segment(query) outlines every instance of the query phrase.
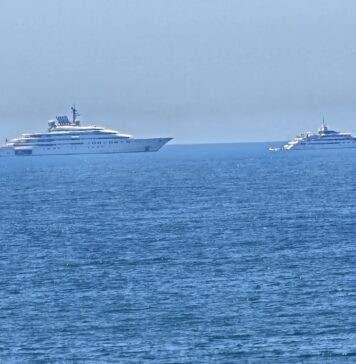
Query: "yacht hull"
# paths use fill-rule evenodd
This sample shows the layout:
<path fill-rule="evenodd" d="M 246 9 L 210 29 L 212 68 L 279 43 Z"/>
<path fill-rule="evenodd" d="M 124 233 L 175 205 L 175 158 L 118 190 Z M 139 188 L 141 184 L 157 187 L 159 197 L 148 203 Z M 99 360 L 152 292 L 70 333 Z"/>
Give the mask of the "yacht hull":
<path fill-rule="evenodd" d="M 326 144 L 321 143 L 298 145 L 298 144 L 290 148 L 285 148 L 287 147 L 281 148 L 286 151 L 297 150 L 310 150 L 331 149 L 347 149 L 356 148 L 356 142 L 352 142 L 350 143 L 342 143 L 336 144 L 324 143 Z"/>
<path fill-rule="evenodd" d="M 131 139 L 123 139 L 116 142 L 105 141 L 99 139 L 95 141 L 91 140 L 79 140 L 75 143 L 61 142 L 51 143 L 43 145 L 28 145 L 24 144 L 20 145 L 7 145 L 0 148 L 0 157 L 40 156 L 57 155 L 93 154 L 126 153 L 149 152 L 157 152 L 173 138 L 163 138 L 141 139 L 129 138 Z"/>

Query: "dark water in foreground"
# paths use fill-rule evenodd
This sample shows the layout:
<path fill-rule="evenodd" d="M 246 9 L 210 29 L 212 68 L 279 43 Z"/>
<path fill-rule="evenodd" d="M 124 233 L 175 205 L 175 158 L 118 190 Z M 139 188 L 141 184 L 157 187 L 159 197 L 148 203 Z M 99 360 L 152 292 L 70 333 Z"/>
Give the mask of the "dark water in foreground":
<path fill-rule="evenodd" d="M 282 153 L 268 152 L 263 144 L 201 146 L 169 146 L 155 154 L 110 155 L 14 159 L 0 160 L 0 362 L 9 363 L 292 363 L 356 363 L 356 150 Z"/>

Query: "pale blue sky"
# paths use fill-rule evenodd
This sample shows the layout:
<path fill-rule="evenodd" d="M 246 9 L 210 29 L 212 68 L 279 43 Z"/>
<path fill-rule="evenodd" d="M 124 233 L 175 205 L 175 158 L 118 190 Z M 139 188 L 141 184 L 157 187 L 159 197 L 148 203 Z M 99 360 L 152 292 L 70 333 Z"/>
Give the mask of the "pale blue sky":
<path fill-rule="evenodd" d="M 356 0 L 80 0 L 0 0 L 0 138 L 12 137 L 24 132 L 40 131 L 46 128 L 47 120 L 58 114 L 67 113 L 72 103 L 76 102 L 84 119 L 140 136 L 174 136 L 177 143 L 287 140 L 298 132 L 317 129 L 324 114 L 331 127 L 356 133 Z"/>

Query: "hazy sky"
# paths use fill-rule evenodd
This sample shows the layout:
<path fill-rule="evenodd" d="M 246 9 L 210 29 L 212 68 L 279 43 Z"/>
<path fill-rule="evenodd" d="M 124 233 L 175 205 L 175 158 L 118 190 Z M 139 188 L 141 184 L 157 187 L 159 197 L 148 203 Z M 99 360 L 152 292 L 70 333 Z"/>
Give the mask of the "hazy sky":
<path fill-rule="evenodd" d="M 0 138 L 17 136 L 23 132 L 41 131 L 46 128 L 47 120 L 59 114 L 67 114 L 73 101 L 77 104 L 83 119 L 140 136 L 173 136 L 178 143 L 285 140 L 302 131 L 317 129 L 323 116 L 335 128 L 356 133 L 356 1 L 352 0 L 68 0 L 0 0 Z"/>

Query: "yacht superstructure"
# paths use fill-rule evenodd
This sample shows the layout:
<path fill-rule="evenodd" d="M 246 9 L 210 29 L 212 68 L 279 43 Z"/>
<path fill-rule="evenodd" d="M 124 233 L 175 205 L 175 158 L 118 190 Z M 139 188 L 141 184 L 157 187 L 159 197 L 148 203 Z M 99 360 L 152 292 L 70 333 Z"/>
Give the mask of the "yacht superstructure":
<path fill-rule="evenodd" d="M 156 152 L 173 138 L 163 138 L 137 139 L 130 135 L 121 133 L 117 131 L 108 129 L 94 125 L 90 126 L 82 126 L 78 118 L 79 114 L 76 108 L 72 106 L 72 118 L 71 122 L 67 116 L 57 116 L 55 120 L 48 121 L 48 130 L 42 133 L 24 134 L 21 137 L 10 140 L 6 140 L 5 146 L 0 147 L 0 156 L 29 156 L 52 155 L 114 153 L 147 152 Z"/>
<path fill-rule="evenodd" d="M 286 144 L 281 148 L 269 148 L 273 151 L 278 150 L 286 150 L 284 151 L 293 150 L 321 149 L 329 149 L 352 148 L 356 148 L 356 137 L 351 135 L 350 133 L 344 133 L 335 131 L 329 129 L 323 119 L 323 122 L 317 133 L 312 133 L 308 132 L 297 136 Z"/>

